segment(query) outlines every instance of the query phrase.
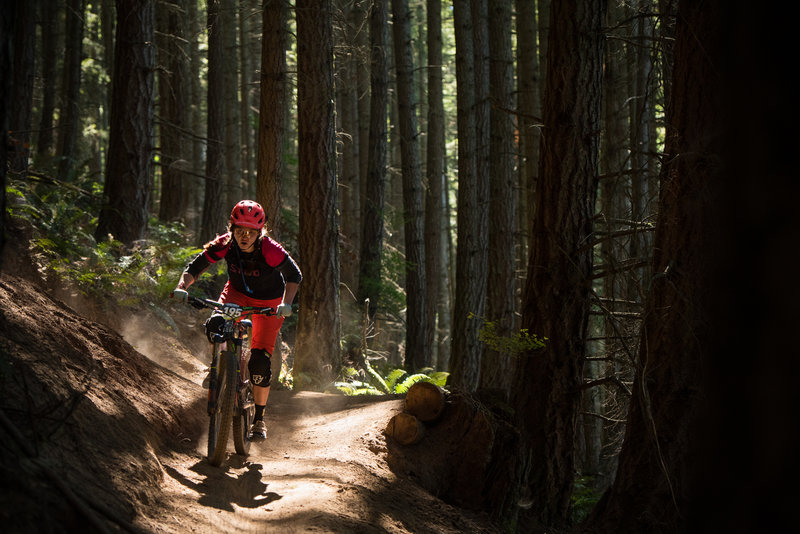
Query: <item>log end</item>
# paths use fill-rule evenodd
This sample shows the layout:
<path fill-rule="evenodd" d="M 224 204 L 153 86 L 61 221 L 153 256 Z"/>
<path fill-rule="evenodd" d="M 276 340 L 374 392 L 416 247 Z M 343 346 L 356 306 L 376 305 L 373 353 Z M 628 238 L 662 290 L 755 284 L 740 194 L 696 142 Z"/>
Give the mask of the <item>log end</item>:
<path fill-rule="evenodd" d="M 428 382 L 418 382 L 410 387 L 406 395 L 405 402 L 405 410 L 422 421 L 427 422 L 431 422 L 437 420 L 441 415 L 445 407 L 445 394 L 443 389 L 435 384 Z"/>
<path fill-rule="evenodd" d="M 424 427 L 421 421 L 413 415 L 403 412 L 392 417 L 387 425 L 386 432 L 387 435 L 402 445 L 410 445 L 418 443 L 422 438 L 424 434 Z"/>

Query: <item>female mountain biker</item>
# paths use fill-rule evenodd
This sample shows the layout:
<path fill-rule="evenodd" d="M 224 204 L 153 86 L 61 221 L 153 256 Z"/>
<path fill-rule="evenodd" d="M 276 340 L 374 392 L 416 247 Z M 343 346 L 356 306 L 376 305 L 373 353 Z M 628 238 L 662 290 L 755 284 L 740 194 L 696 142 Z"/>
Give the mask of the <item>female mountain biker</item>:
<path fill-rule="evenodd" d="M 190 262 L 181 276 L 177 289 L 185 290 L 212 264 L 224 258 L 227 264 L 228 278 L 218 301 L 242 306 L 271 307 L 275 309 L 275 316 L 256 315 L 252 316 L 252 333 L 248 366 L 252 382 L 255 407 L 255 415 L 251 433 L 254 438 L 266 438 L 266 429 L 263 419 L 264 410 L 269 396 L 271 375 L 271 360 L 277 336 L 284 319 L 292 314 L 291 306 L 302 278 L 302 274 L 296 263 L 281 245 L 268 236 L 265 227 L 266 215 L 261 205 L 251 200 L 241 200 L 232 210 L 227 232 L 206 244 L 203 251 Z M 224 322 L 222 315 L 213 315 L 206 323 L 206 333 L 211 341 L 214 333 L 219 332 Z"/>

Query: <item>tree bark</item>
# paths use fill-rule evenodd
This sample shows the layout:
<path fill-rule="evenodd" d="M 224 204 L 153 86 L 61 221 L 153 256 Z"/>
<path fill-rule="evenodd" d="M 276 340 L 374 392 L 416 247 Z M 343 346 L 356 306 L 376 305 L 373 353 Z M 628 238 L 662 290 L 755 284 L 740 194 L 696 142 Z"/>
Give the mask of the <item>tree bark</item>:
<path fill-rule="evenodd" d="M 282 181 L 284 177 L 284 150 L 286 142 L 286 116 L 288 93 L 287 87 L 286 52 L 288 8 L 283 0 L 266 0 L 263 7 L 260 93 L 258 136 L 257 184 L 256 195 L 257 200 L 265 209 L 271 233 L 277 237 L 281 236 Z"/>
<path fill-rule="evenodd" d="M 341 231 L 342 255 L 342 282 L 348 287 L 355 287 L 357 277 L 360 216 L 359 196 L 360 192 L 359 179 L 359 156 L 358 89 L 359 52 L 356 46 L 356 36 L 360 28 L 353 23 L 359 22 L 357 16 L 359 3 L 352 0 L 339 0 L 340 7 L 337 12 L 341 14 L 336 26 L 340 29 L 335 32 L 336 42 L 336 76 L 337 134 L 339 150 L 339 191 L 342 225 Z"/>
<path fill-rule="evenodd" d="M 438 339 L 447 336 L 447 331 L 440 334 L 442 325 L 442 313 L 449 304 L 449 299 L 445 299 L 446 275 L 447 270 L 443 268 L 444 236 L 445 229 L 444 218 L 445 140 L 445 121 L 443 101 L 442 34 L 441 0 L 427 0 L 427 49 L 428 53 L 427 68 L 427 96 L 428 102 L 426 166 L 427 185 L 425 203 L 425 237 L 426 283 L 427 292 L 426 305 L 426 316 L 429 323 L 427 344 L 431 349 L 433 366 L 443 369 L 439 362 Z"/>
<path fill-rule="evenodd" d="M 155 27 L 155 3 L 151 0 L 117 0 L 117 39 L 115 47 L 115 66 L 112 84 L 111 123 L 104 192 L 104 205 L 100 212 L 95 236 L 98 241 L 104 240 L 111 236 L 127 245 L 144 238 L 148 222 L 148 211 L 152 182 L 152 156 L 154 137 L 154 103 L 155 99 L 154 80 L 155 54 L 154 39 Z"/>
<path fill-rule="evenodd" d="M 226 209 L 231 209 L 238 201 L 243 199 L 242 195 L 244 183 L 242 175 L 241 156 L 242 144 L 240 124 L 242 118 L 240 114 L 239 97 L 240 88 L 239 83 L 238 61 L 239 51 L 237 42 L 236 13 L 236 0 L 220 0 L 220 15 L 222 22 L 223 57 L 222 68 L 223 72 L 224 132 L 224 166 L 223 177 L 224 205 Z"/>
<path fill-rule="evenodd" d="M 428 325 L 425 302 L 426 295 L 423 197 L 415 97 L 413 75 L 413 52 L 411 46 L 411 15 L 407 0 L 392 0 L 395 61 L 396 66 L 403 190 L 403 211 L 405 247 L 406 331 L 406 348 L 405 366 L 410 373 L 430 365 L 430 347 L 426 342 Z"/>
<path fill-rule="evenodd" d="M 186 214 L 186 205 L 188 197 L 185 170 L 188 164 L 186 147 L 183 132 L 188 129 L 185 103 L 189 101 L 187 79 L 185 32 L 183 24 L 185 4 L 184 0 L 174 0 L 170 3 L 162 2 L 157 3 L 159 32 L 156 38 L 159 45 L 159 60 L 160 66 L 158 80 L 160 112 L 159 117 L 161 180 L 161 193 L 158 218 L 162 221 L 175 221 L 183 219 Z"/>
<path fill-rule="evenodd" d="M 30 152 L 32 113 L 32 101 L 34 85 L 35 43 L 36 32 L 35 28 L 36 14 L 38 1 L 34 0 L 23 2 L 16 2 L 16 16 L 14 37 L 13 80 L 13 99 L 14 105 L 12 109 L 9 126 L 13 151 L 9 155 L 10 170 L 17 173 L 23 173 L 27 171 Z"/>
<path fill-rule="evenodd" d="M 648 156 L 651 134 L 648 119 L 653 100 L 650 96 L 652 69 L 649 47 L 640 44 L 636 46 L 629 45 L 628 61 L 630 61 L 628 102 L 630 123 L 629 122 L 631 172 L 630 179 L 630 192 L 631 220 L 642 223 L 646 220 L 653 195 L 649 189 L 650 158 Z M 637 0 L 628 11 L 632 26 L 631 41 L 635 43 L 651 42 L 652 38 L 652 30 L 646 13 L 651 9 L 650 0 Z M 645 266 L 633 271 L 628 279 L 628 298 L 642 300 L 641 288 L 647 286 L 649 275 Z M 645 259 L 650 250 L 648 232 L 636 232 L 631 236 L 629 257 L 634 258 Z"/>
<path fill-rule="evenodd" d="M 724 118 L 720 105 L 718 78 L 730 48 L 719 45 L 728 4 L 720 2 L 705 3 L 701 7 L 692 2 L 681 2 L 675 41 L 675 69 L 672 76 L 672 99 L 667 109 L 667 135 L 654 251 L 652 287 L 646 302 L 627 431 L 620 456 L 616 480 L 591 515 L 586 528 L 597 530 L 612 525 L 615 532 L 675 532 L 719 530 L 741 532 L 771 528 L 765 523 L 742 530 L 743 524 L 732 524 L 726 513 L 725 524 L 709 523 L 708 516 L 718 519 L 707 491 L 706 479 L 716 485 L 724 482 L 711 475 L 705 475 L 708 433 L 716 426 L 714 419 L 705 419 L 711 391 L 706 389 L 710 368 L 709 356 L 714 350 L 715 295 L 721 227 L 730 220 L 720 214 L 718 200 L 728 184 L 721 169 L 721 129 Z M 737 421 L 737 436 L 746 435 Z M 726 499 L 731 486 L 725 485 Z"/>
<path fill-rule="evenodd" d="M 203 170 L 206 155 L 205 148 L 205 143 L 201 135 L 191 137 L 191 168 L 194 174 L 191 178 L 191 186 L 189 190 L 189 227 L 196 235 L 201 235 L 203 200 L 206 186 Z M 200 111 L 204 94 L 198 76 L 191 76 L 189 83 L 190 98 L 189 109 L 189 122 L 191 131 L 196 132 L 206 131 L 205 115 Z M 202 20 L 207 20 L 207 14 L 201 13 L 196 2 L 187 2 L 187 17 L 188 31 L 193 35 L 199 34 L 202 30 Z M 201 56 L 197 39 L 191 39 L 188 44 L 189 62 L 190 72 L 200 72 Z"/>
<path fill-rule="evenodd" d="M 14 33 L 14 2 L 5 2 L 0 5 L 0 140 L 3 148 L 8 146 L 8 129 L 12 91 L 13 47 L 12 37 Z M 6 240 L 5 224 L 6 216 L 0 216 L 0 267 L 2 263 L 3 252 Z M 4 162 L 0 167 L 0 186 L 5 192 L 7 167 Z M 6 201 L 4 193 L 0 198 L 0 213 L 5 214 Z"/>
<path fill-rule="evenodd" d="M 592 252 L 585 244 L 592 232 L 597 180 L 599 118 L 605 1 L 588 2 L 569 1 L 553 3 L 551 11 L 552 38 L 548 46 L 547 79 L 545 89 L 542 155 L 536 199 L 536 233 L 532 239 L 527 281 L 523 300 L 522 327 L 531 333 L 547 338 L 546 347 L 534 353 L 527 351 L 520 356 L 512 396 L 525 446 L 530 452 L 530 473 L 526 482 L 534 505 L 522 515 L 521 521 L 530 528 L 564 525 L 567 521 L 575 467 L 575 428 L 580 405 L 581 363 L 585 347 L 584 336 L 588 318 Z"/>
<path fill-rule="evenodd" d="M 368 160 L 366 178 L 366 194 L 362 209 L 362 224 L 358 297 L 359 303 L 369 299 L 369 318 L 374 320 L 379 303 L 381 275 L 381 258 L 383 246 L 386 171 L 388 84 L 387 50 L 388 36 L 387 24 L 388 14 L 388 0 L 377 0 L 373 3 L 370 15 L 370 58 L 371 62 L 370 77 L 370 119 Z"/>
<path fill-rule="evenodd" d="M 240 157 L 241 155 L 240 171 L 242 191 L 240 195 L 244 198 L 255 198 L 256 181 L 253 151 L 253 138 L 251 100 L 252 73 L 256 70 L 251 57 L 251 43 L 254 39 L 253 28 L 259 25 L 253 23 L 253 11 L 248 0 L 236 0 L 239 43 L 239 71 L 240 81 L 238 90 L 239 96 L 239 135 L 241 140 Z"/>
<path fill-rule="evenodd" d="M 539 41 L 544 38 L 537 35 L 536 0 L 516 0 L 516 4 L 518 84 L 519 134 L 520 153 L 519 164 L 520 171 L 519 220 L 520 245 L 519 249 L 520 265 L 525 265 L 530 241 L 534 232 L 533 225 L 535 218 L 535 194 L 539 163 L 539 153 L 541 133 L 541 88 L 544 78 L 540 76 Z"/>
<path fill-rule="evenodd" d="M 82 43 L 84 23 L 84 0 L 67 0 L 63 73 L 62 82 L 62 99 L 61 114 L 59 122 L 59 167 L 58 176 L 61 181 L 68 181 L 74 168 L 76 144 L 80 130 L 80 95 L 81 75 Z"/>
<path fill-rule="evenodd" d="M 55 97 L 57 84 L 56 75 L 56 36 L 58 5 L 57 0 L 40 0 L 39 4 L 40 16 L 40 28 L 47 28 L 52 31 L 42 31 L 40 54 L 42 85 L 42 101 L 40 109 L 39 129 L 37 139 L 37 156 L 50 155 L 54 144 L 54 123 Z"/>
<path fill-rule="evenodd" d="M 619 229 L 618 221 L 627 220 L 626 170 L 629 163 L 627 138 L 628 108 L 626 102 L 628 94 L 625 88 L 627 65 L 624 56 L 624 39 L 610 38 L 606 40 L 605 65 L 603 76 L 603 129 L 605 134 L 601 139 L 600 173 L 604 176 L 599 185 L 600 211 L 596 228 L 609 234 Z M 635 355 L 635 348 L 632 341 L 638 333 L 638 320 L 618 315 L 619 311 L 628 311 L 630 307 L 621 303 L 626 300 L 625 282 L 616 269 L 608 269 L 599 291 L 600 297 L 605 299 L 603 320 L 599 327 L 604 339 L 601 350 L 609 360 L 603 365 L 599 362 L 586 362 L 584 368 L 586 380 L 603 377 L 632 381 L 632 366 Z M 624 420 L 627 415 L 629 399 L 613 390 L 601 389 L 599 400 L 593 394 L 598 388 L 584 391 L 585 402 L 601 403 L 603 414 L 610 416 L 606 421 L 593 417 L 584 424 L 586 441 L 592 443 L 598 424 L 602 425 L 602 442 L 608 450 L 618 451 L 623 439 Z M 608 454 L 601 460 L 600 447 L 587 444 L 583 468 L 599 475 L 595 480 L 595 488 L 605 489 L 612 483 L 616 469 L 617 454 Z M 627 249 L 621 239 L 606 239 L 600 246 L 600 263 L 611 266 L 623 264 L 628 258 Z M 624 18 L 622 6 L 614 4 L 609 6 L 606 25 L 610 28 L 619 28 Z M 585 411 L 597 413 L 597 408 L 590 406 Z M 632 336 L 628 340 L 621 333 Z"/>
<path fill-rule="evenodd" d="M 502 336 L 509 336 L 515 331 L 516 277 L 515 250 L 516 196 L 514 169 L 516 149 L 514 141 L 514 126 L 510 112 L 514 108 L 513 91 L 513 62 L 511 44 L 511 34 L 507 30 L 511 25 L 511 7 L 506 0 L 489 0 L 490 70 L 491 125 L 490 154 L 491 167 L 490 180 L 490 195 L 489 240 L 487 279 L 487 300 L 486 319 L 496 324 L 496 332 Z M 480 384 L 481 388 L 496 389 L 508 393 L 512 379 L 513 368 L 511 355 L 486 349 L 482 358 Z"/>
<path fill-rule="evenodd" d="M 202 242 L 209 241 L 224 228 L 228 218 L 224 208 L 232 209 L 233 205 L 223 207 L 224 179 L 224 141 L 225 137 L 224 118 L 224 99 L 223 44 L 222 27 L 223 23 L 220 13 L 220 0 L 208 0 L 208 19 L 207 17 L 208 44 L 207 107 L 207 134 L 205 191 L 200 236 Z"/>
<path fill-rule="evenodd" d="M 485 309 L 486 283 L 485 261 L 487 229 L 481 225 L 480 204 L 486 197 L 481 198 L 476 154 L 478 141 L 476 121 L 476 72 L 472 15 L 469 2 L 465 0 L 454 0 L 454 15 L 456 50 L 458 157 L 458 170 L 456 284 L 452 331 L 451 368 L 450 384 L 471 392 L 478 386 L 481 355 L 481 344 L 478 339 L 480 321 Z"/>
<path fill-rule="evenodd" d="M 304 280 L 299 302 L 300 308 L 294 365 L 294 385 L 300 389 L 316 387 L 331 381 L 341 366 L 340 341 L 338 229 L 336 178 L 332 32 L 331 27 L 331 0 L 299 0 L 296 4 L 298 60 L 298 92 L 300 223 L 300 255 L 303 270 L 308 274 Z"/>

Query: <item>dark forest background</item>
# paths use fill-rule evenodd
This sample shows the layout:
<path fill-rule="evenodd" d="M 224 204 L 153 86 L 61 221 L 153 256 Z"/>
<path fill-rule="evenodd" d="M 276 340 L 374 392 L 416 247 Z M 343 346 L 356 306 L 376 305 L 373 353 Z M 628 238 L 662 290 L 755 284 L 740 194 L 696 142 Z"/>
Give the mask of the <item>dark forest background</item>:
<path fill-rule="evenodd" d="M 252 197 L 268 209 L 270 232 L 294 254 L 304 272 L 293 352 L 295 388 L 322 388 L 336 378 L 353 352 L 415 372 L 433 369 L 449 372 L 448 387 L 492 398 L 506 406 L 517 433 L 508 457 L 509 498 L 490 512 L 509 531 L 661 532 L 774 530 L 788 523 L 797 493 L 797 351 L 793 337 L 797 291 L 792 283 L 798 222 L 793 204 L 798 190 L 790 79 L 793 13 L 767 13 L 744 2 L 464 0 L 321 0 L 271 1 L 36 0 L 4 2 L 0 10 L 0 119 L 8 158 L 0 170 L 5 187 L 2 240 L 28 238 L 43 270 L 71 280 L 89 295 L 135 300 L 150 294 L 165 299 L 186 259 L 223 228 L 237 200 Z"/>

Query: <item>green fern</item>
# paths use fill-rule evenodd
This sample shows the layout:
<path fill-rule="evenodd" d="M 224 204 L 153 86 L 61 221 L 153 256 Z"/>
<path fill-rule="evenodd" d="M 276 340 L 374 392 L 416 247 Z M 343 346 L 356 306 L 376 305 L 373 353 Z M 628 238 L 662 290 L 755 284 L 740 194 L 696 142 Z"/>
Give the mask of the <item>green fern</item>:
<path fill-rule="evenodd" d="M 429 376 L 425 374 L 421 373 L 417 373 L 409 376 L 404 379 L 395 389 L 395 393 L 402 394 L 407 393 L 410 388 L 415 384 L 419 382 L 426 381 L 430 382 L 431 381 Z"/>
<path fill-rule="evenodd" d="M 385 381 L 387 385 L 391 391 L 395 391 L 398 383 L 408 375 L 408 373 L 405 369 L 399 368 L 391 371 L 387 376 Z"/>

